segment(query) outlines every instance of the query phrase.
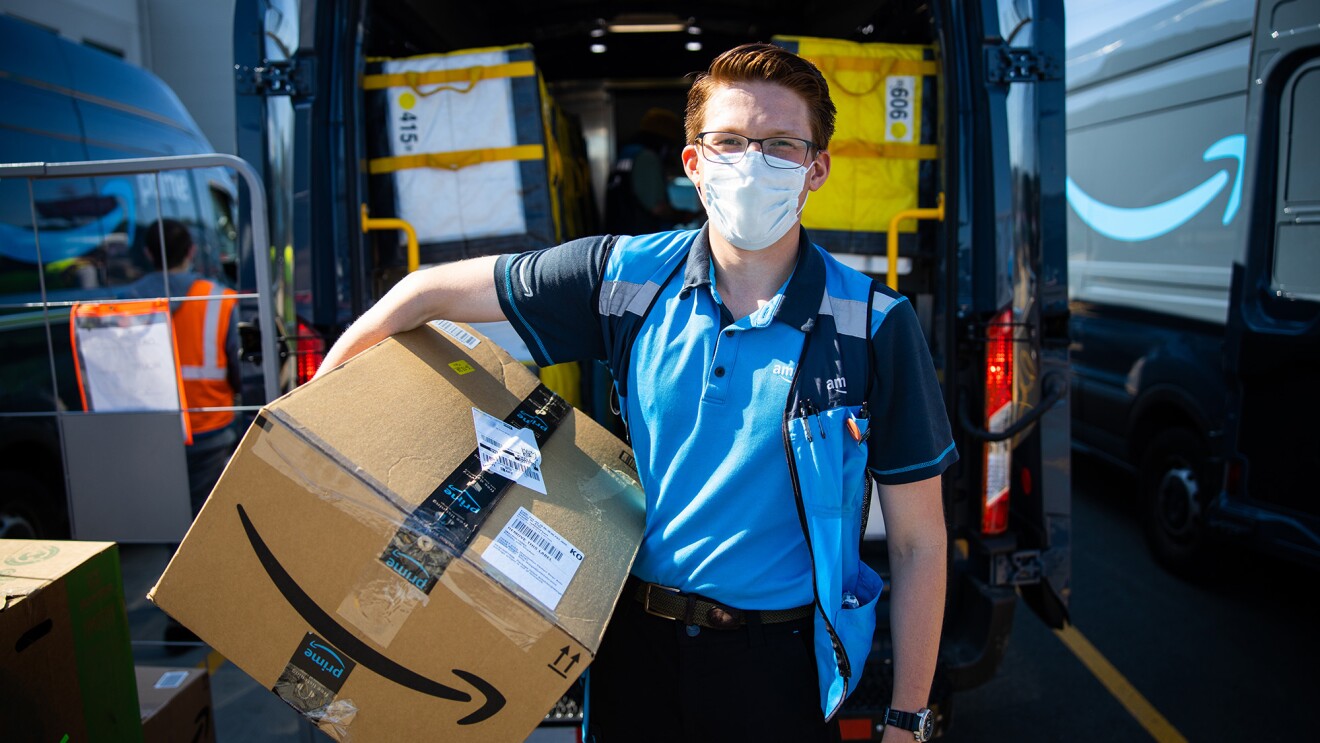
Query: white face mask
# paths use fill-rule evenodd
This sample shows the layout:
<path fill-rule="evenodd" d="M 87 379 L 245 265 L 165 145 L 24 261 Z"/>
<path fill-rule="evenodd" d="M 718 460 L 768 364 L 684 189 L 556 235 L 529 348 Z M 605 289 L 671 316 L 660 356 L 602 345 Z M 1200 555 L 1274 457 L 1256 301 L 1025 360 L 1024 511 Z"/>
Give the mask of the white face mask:
<path fill-rule="evenodd" d="M 761 153 L 749 151 L 736 164 L 720 164 L 702 161 L 703 185 L 702 194 L 708 216 L 716 229 L 734 246 L 743 250 L 754 251 L 766 248 L 785 235 L 802 213 L 797 203 L 810 168 L 802 166 L 781 169 L 769 166 Z"/>

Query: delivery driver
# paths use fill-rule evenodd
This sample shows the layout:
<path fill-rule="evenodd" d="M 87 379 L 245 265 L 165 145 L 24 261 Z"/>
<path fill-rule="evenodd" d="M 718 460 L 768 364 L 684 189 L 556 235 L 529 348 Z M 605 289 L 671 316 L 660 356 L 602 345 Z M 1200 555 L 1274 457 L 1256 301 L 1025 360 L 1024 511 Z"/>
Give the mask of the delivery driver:
<path fill-rule="evenodd" d="M 834 110 L 824 77 L 812 64 L 776 46 L 751 43 L 720 55 L 689 90 L 683 163 L 711 219 L 701 230 L 578 240 L 546 250 L 466 261 L 410 274 L 357 321 L 330 350 L 321 369 L 329 369 L 382 339 L 440 317 L 460 321 L 512 321 L 539 364 L 590 358 L 608 359 L 615 374 L 647 503 L 647 522 L 640 552 L 588 678 L 588 738 L 599 742 L 697 740 L 817 741 L 837 736 L 827 721 L 858 682 L 870 643 L 880 579 L 857 558 L 866 471 L 879 485 L 892 571 L 893 697 L 884 742 L 919 740 L 936 661 L 945 595 L 947 545 L 939 476 L 957 457 L 930 357 L 912 308 L 900 295 L 841 265 L 809 240 L 799 217 L 808 195 L 827 181 Z"/>
<path fill-rule="evenodd" d="M 193 442 L 186 449 L 191 508 L 195 518 L 219 478 L 238 440 L 233 410 L 194 410 L 198 408 L 232 408 L 235 404 L 235 393 L 240 387 L 239 356 L 235 292 L 192 271 L 197 248 L 187 227 L 175 219 L 162 219 L 147 228 L 145 250 L 151 262 L 157 268 L 126 288 L 126 297 L 137 298 L 171 297 L 171 315 Z M 215 298 L 179 300 L 184 297 L 209 297 Z M 167 270 L 161 272 L 162 257 Z"/>

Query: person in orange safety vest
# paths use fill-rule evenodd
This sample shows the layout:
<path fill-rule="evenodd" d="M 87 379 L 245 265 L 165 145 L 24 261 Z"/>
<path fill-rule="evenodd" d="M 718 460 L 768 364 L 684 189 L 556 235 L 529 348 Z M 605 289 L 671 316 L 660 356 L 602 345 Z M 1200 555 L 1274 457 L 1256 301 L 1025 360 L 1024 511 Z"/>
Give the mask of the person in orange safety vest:
<path fill-rule="evenodd" d="M 236 391 L 241 388 L 235 292 L 219 283 L 201 276 L 192 270 L 197 247 L 186 225 L 174 219 L 161 219 L 146 230 L 145 250 L 153 265 L 160 270 L 164 258 L 165 270 L 152 271 L 126 288 L 126 298 L 169 297 L 172 322 L 193 442 L 186 449 L 192 511 L 195 517 L 224 468 L 238 440 L 234 411 L 230 410 L 197 410 L 201 408 L 232 408 L 236 403 Z"/>

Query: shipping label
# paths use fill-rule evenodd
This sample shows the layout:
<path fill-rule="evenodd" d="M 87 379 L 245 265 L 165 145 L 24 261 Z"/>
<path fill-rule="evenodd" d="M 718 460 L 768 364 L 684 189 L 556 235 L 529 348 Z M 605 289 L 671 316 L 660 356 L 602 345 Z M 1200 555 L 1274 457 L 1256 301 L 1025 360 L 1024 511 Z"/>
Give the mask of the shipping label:
<path fill-rule="evenodd" d="M 482 554 L 483 559 L 548 608 L 554 610 L 584 559 L 584 554 L 552 528 L 525 508 L 521 507 Z"/>

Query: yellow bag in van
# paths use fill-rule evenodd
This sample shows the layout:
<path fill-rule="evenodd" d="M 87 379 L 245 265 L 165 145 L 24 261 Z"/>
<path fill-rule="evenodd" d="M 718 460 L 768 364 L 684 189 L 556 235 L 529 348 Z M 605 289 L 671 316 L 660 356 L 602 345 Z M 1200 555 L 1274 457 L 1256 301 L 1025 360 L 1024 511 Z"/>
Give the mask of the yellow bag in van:
<path fill-rule="evenodd" d="M 937 206 L 936 159 L 936 64 L 931 46 L 857 42 L 805 37 L 775 36 L 773 42 L 812 61 L 826 77 L 837 112 L 835 133 L 828 149 L 831 156 L 831 174 L 825 187 L 809 196 L 803 215 L 803 223 L 821 245 L 835 252 L 884 254 L 890 218 L 898 211 Z M 906 219 L 901 225 L 900 246 L 913 239 L 917 222 Z"/>

